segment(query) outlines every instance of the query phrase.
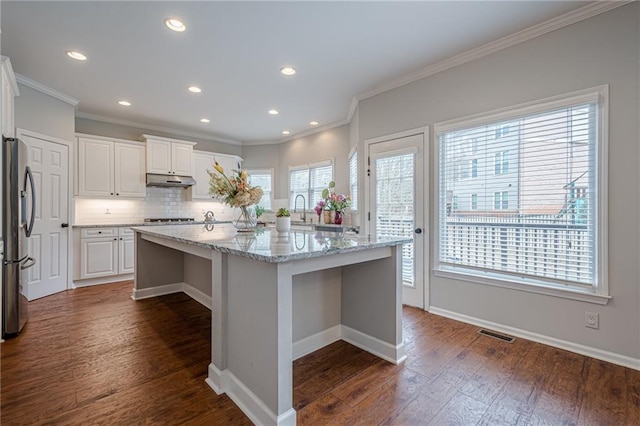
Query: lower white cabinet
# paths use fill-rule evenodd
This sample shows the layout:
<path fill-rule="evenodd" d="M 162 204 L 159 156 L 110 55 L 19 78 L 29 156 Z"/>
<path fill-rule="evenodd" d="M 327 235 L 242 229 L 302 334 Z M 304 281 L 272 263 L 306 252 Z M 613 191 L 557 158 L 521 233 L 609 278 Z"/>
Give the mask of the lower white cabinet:
<path fill-rule="evenodd" d="M 85 228 L 80 231 L 80 272 L 79 276 L 81 280 L 93 278 L 113 276 L 134 273 L 134 235 L 130 228 L 109 227 L 111 228 Z"/>

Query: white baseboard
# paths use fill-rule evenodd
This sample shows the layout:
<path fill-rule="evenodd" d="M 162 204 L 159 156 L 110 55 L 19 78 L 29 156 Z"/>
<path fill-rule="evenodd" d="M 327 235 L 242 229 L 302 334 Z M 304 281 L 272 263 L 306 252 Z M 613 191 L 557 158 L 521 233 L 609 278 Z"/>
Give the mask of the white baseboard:
<path fill-rule="evenodd" d="M 175 293 L 183 291 L 184 283 L 175 283 L 166 285 L 148 288 L 142 289 L 133 289 L 132 296 L 131 296 L 133 300 L 139 300 L 154 297 Z"/>
<path fill-rule="evenodd" d="M 196 301 L 210 310 L 212 310 L 212 297 L 207 295 L 201 291 L 192 286 L 187 283 L 183 283 L 183 287 L 182 291 Z"/>
<path fill-rule="evenodd" d="M 134 274 L 124 274 L 122 275 L 112 276 L 86 279 L 82 280 L 76 280 L 72 281 L 70 288 L 72 289 L 91 286 L 103 284 L 116 283 L 114 282 L 134 280 Z"/>
<path fill-rule="evenodd" d="M 281 415 L 277 416 L 248 388 L 234 374 L 227 370 L 221 371 L 211 364 L 209 366 L 209 376 L 205 381 L 217 394 L 226 393 L 229 397 L 249 418 L 255 425 L 276 426 L 296 426 L 296 412 L 292 407 Z"/>
<path fill-rule="evenodd" d="M 555 338 L 497 323 L 438 308 L 432 307 L 428 310 L 431 313 L 477 326 L 490 329 L 511 335 L 565 350 L 612 363 L 637 370 L 640 370 L 640 359 L 638 359 L 591 347 Z"/>
<path fill-rule="evenodd" d="M 342 325 L 341 339 L 351 344 L 390 362 L 396 364 L 400 364 L 407 358 L 405 350 L 404 342 L 394 346 L 391 344 L 346 326 Z"/>
<path fill-rule="evenodd" d="M 293 343 L 293 360 L 300 358 L 321 348 L 337 341 L 341 339 L 342 335 L 342 329 L 340 324 L 315 334 L 299 340 Z"/>

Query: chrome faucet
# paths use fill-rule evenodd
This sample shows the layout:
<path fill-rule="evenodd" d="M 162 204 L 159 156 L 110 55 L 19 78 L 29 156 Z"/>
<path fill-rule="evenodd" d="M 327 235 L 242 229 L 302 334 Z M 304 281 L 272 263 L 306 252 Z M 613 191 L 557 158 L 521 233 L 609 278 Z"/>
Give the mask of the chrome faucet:
<path fill-rule="evenodd" d="M 214 214 L 212 211 L 208 211 L 204 214 L 204 218 L 206 222 L 210 222 L 214 221 Z"/>
<path fill-rule="evenodd" d="M 303 207 L 301 217 L 302 222 L 306 224 L 306 200 L 304 196 L 305 195 L 299 194 L 295 196 L 294 205 L 294 213 L 298 212 L 297 211 L 297 201 L 299 197 L 302 197 L 303 201 Z"/>

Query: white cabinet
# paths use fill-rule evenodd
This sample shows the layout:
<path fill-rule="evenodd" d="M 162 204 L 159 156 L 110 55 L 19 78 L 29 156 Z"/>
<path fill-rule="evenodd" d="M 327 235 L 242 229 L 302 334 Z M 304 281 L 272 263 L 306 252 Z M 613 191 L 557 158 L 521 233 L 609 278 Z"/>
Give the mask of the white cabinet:
<path fill-rule="evenodd" d="M 155 136 L 143 135 L 147 145 L 146 154 L 146 167 L 148 173 L 165 174 L 172 174 L 186 176 L 193 176 L 194 170 L 194 162 L 193 147 L 196 143 L 157 137 Z"/>
<path fill-rule="evenodd" d="M 78 137 L 77 161 L 78 179 L 77 193 L 81 196 L 98 197 L 146 197 L 145 157 L 145 145 L 137 142 L 123 142 L 99 138 Z"/>
<path fill-rule="evenodd" d="M 14 111 L 14 97 L 19 94 L 18 88 L 9 58 L 5 56 L 0 56 L 1 69 L 0 98 L 0 107 L 1 133 L 6 137 L 15 137 Z"/>
<path fill-rule="evenodd" d="M 230 176 L 232 170 L 237 170 L 243 159 L 237 156 L 200 151 L 194 151 L 194 158 L 195 168 L 193 176 L 197 183 L 191 189 L 191 195 L 192 199 L 211 199 L 209 192 L 209 175 L 206 170 L 213 171 L 214 161 L 217 161 L 224 169 L 226 175 Z"/>
<path fill-rule="evenodd" d="M 129 274 L 134 272 L 134 233 L 128 228 L 108 227 L 110 228 L 86 228 L 81 230 L 80 241 L 80 280 L 93 278 L 113 276 L 125 274 Z"/>

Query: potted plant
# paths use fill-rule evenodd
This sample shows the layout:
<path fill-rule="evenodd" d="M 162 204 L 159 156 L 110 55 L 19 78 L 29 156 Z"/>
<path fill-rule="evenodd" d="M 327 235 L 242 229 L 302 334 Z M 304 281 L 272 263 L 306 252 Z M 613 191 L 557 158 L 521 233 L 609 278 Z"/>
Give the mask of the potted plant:
<path fill-rule="evenodd" d="M 288 209 L 284 208 L 280 208 L 276 214 L 276 230 L 281 233 L 288 232 L 290 229 L 291 222 L 290 221 L 290 213 Z"/>
<path fill-rule="evenodd" d="M 262 221 L 260 221 L 260 218 L 262 214 L 263 214 L 265 210 L 263 206 L 256 204 L 255 207 L 256 216 L 258 221 L 258 225 L 264 226 L 266 224 Z"/>

